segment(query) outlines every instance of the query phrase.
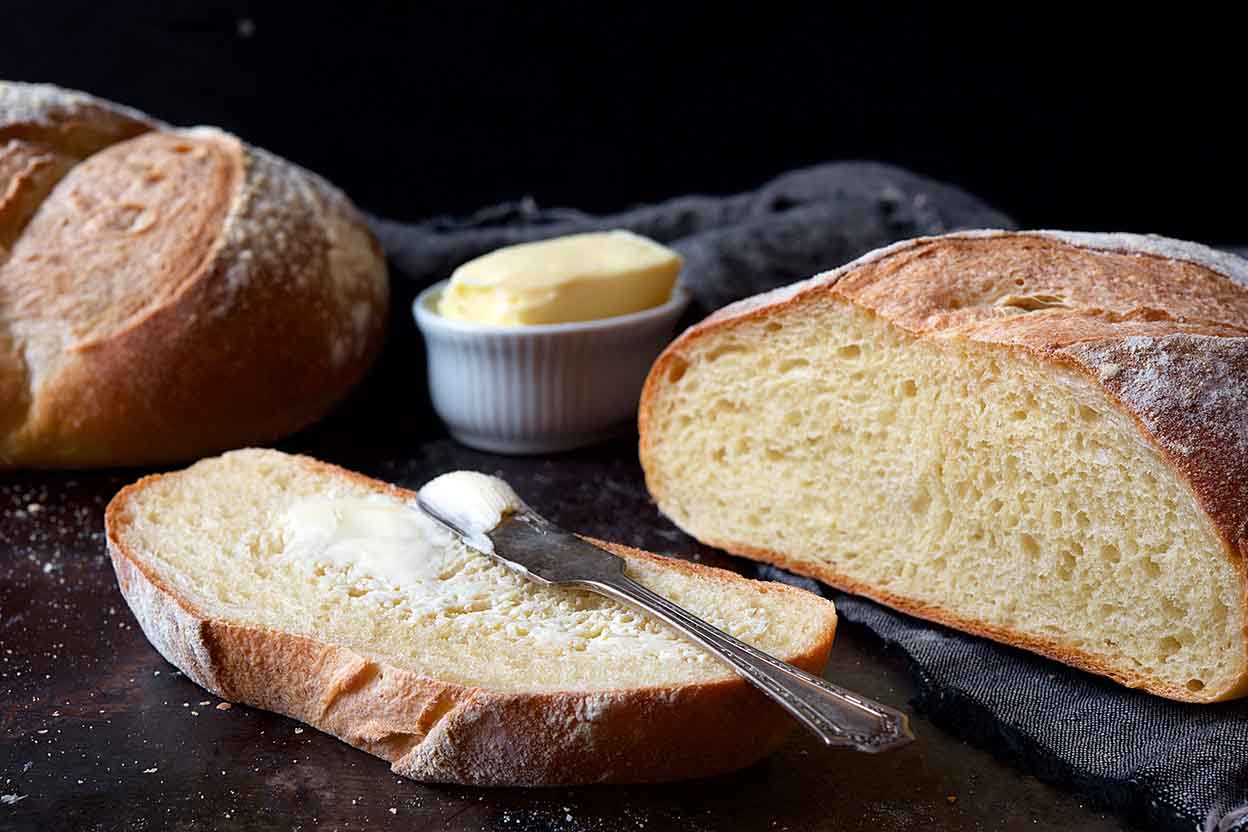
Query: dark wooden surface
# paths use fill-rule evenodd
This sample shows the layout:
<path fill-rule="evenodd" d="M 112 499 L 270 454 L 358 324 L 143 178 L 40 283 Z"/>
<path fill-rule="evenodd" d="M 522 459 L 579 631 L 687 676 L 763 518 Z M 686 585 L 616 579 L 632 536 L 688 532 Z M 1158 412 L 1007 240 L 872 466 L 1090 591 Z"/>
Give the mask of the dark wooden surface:
<path fill-rule="evenodd" d="M 86 829 L 95 830 L 588 830 L 1121 829 L 1123 825 L 1075 797 L 1020 773 L 915 717 L 916 745 L 876 757 L 826 749 L 797 731 L 775 756 L 740 773 L 699 781 L 656 786 L 489 790 L 420 784 L 393 776 L 385 763 L 289 719 L 239 706 L 221 710 L 216 699 L 180 675 L 149 646 L 117 590 L 102 536 L 102 511 L 112 493 L 142 472 L 8 474 L 0 489 L 0 830 Z M 533 505 L 563 526 L 633 545 L 731 568 L 739 562 L 693 542 L 661 517 L 648 501 L 635 457 L 635 438 L 559 457 L 514 459 L 473 452 L 439 436 L 423 404 L 385 405 L 365 391 L 325 425 L 284 444 L 412 487 L 445 470 L 471 468 L 500 473 Z M 884 658 L 870 633 L 841 624 L 826 677 L 909 711 L 910 682 L 897 659 Z M 390 407 L 384 435 L 373 428 L 378 408 Z M 412 391 L 424 383 L 413 372 Z"/>

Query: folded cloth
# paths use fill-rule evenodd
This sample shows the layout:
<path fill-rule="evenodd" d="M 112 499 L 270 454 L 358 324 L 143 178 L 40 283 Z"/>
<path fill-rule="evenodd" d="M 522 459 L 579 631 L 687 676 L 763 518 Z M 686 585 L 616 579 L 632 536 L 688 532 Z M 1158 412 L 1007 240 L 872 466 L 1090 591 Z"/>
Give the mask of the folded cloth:
<path fill-rule="evenodd" d="M 731 196 L 686 196 L 601 217 L 569 209 L 541 209 L 530 199 L 487 208 L 465 219 L 443 218 L 412 224 L 369 218 L 394 270 L 424 286 L 448 277 L 457 265 L 501 246 L 585 231 L 626 228 L 672 246 L 686 258 L 683 277 L 705 313 L 729 302 L 839 266 L 871 250 L 902 239 L 969 228 L 1014 228 L 1012 220 L 961 189 L 887 165 L 867 162 L 835 162 L 787 173 L 754 191 Z"/>
<path fill-rule="evenodd" d="M 865 599 L 847 595 L 767 565 L 757 565 L 758 577 L 797 585 L 833 599 L 842 621 L 863 626 L 906 659 L 916 686 L 915 707 L 943 729 L 988 750 L 1041 779 L 1073 789 L 1149 828 L 1243 832 L 1248 831 L 1248 703 L 1193 705 L 1168 701 L 1014 648 L 912 618 Z"/>

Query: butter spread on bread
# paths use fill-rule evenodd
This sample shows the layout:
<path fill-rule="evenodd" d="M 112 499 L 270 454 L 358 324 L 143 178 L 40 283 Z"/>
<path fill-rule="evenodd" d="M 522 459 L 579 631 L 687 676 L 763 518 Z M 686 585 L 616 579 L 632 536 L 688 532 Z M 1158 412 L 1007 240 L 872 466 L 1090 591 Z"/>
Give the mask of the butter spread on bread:
<path fill-rule="evenodd" d="M 656 620 L 593 593 L 534 584 L 423 521 L 413 493 L 311 459 L 249 449 L 200 462 L 185 470 L 143 479 L 117 494 L 106 511 L 107 540 L 121 591 L 153 646 L 195 682 L 226 699 L 287 714 L 389 761 L 394 772 L 417 779 L 485 785 L 539 785 L 670 780 L 738 769 L 774 750 L 794 724 L 788 716 L 723 665 Z M 722 629 L 809 672 L 821 673 L 830 649 L 836 618 L 831 603 L 810 593 L 609 544 L 602 544 L 625 559 L 628 575 Z M 392 567 L 403 550 L 428 566 Z"/>
<path fill-rule="evenodd" d="M 367 497 L 313 496 L 294 501 L 283 515 L 283 557 L 300 559 L 315 567 L 337 569 L 361 579 L 375 580 L 388 589 L 410 588 L 423 582 L 444 579 L 463 550 L 450 531 L 417 507 L 378 493 Z M 482 535 L 496 527 L 505 514 L 519 506 L 518 498 L 507 483 L 495 477 L 471 471 L 456 471 L 436 477 L 420 491 L 466 532 Z"/>
<path fill-rule="evenodd" d="M 703 542 L 785 567 L 914 614 L 1033 650 L 1170 698 L 1206 703 L 1248 693 L 1245 568 L 1248 526 L 1248 262 L 1195 244 L 1127 234 L 969 232 L 902 242 L 819 277 L 729 306 L 682 334 L 653 365 L 640 406 L 640 451 L 649 489 L 665 515 Z"/>
<path fill-rule="evenodd" d="M 502 248 L 461 265 L 455 272 L 437 307 L 445 317 L 488 324 L 543 324 L 590 320 L 628 314 L 664 304 L 669 298 L 682 264 L 680 255 L 653 241 L 625 230 L 583 233 Z"/>
<path fill-rule="evenodd" d="M 418 509 L 380 495 L 368 497 L 310 497 L 294 502 L 283 514 L 283 557 L 304 561 L 311 568 L 337 570 L 361 580 L 371 580 L 388 589 L 410 586 L 438 578 L 450 564 L 451 533 Z"/>

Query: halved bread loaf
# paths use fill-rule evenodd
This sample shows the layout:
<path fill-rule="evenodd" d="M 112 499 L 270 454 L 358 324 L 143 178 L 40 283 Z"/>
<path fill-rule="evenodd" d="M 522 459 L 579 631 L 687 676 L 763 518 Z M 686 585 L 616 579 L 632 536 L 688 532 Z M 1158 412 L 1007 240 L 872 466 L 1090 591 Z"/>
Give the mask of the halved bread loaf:
<path fill-rule="evenodd" d="M 590 593 L 539 586 L 449 539 L 433 564 L 414 563 L 410 579 L 398 583 L 340 556 L 305 558 L 306 521 L 333 504 L 382 511 L 415 507 L 415 494 L 318 461 L 272 451 L 246 450 L 210 459 L 176 473 L 146 478 L 118 493 L 107 509 L 107 540 L 121 590 L 151 643 L 190 678 L 221 697 L 292 716 L 391 762 L 394 772 L 421 780 L 487 785 L 662 781 L 722 772 L 745 766 L 773 750 L 793 726 L 789 717 L 711 657 L 642 614 Z M 605 543 L 627 560 L 630 576 L 737 637 L 816 674 L 826 665 L 836 623 L 832 604 L 810 593 Z"/>
<path fill-rule="evenodd" d="M 654 364 L 640 411 L 641 457 L 650 490 L 663 511 L 690 535 L 733 552 L 783 566 L 920 616 L 1015 644 L 1170 698 L 1207 703 L 1248 693 L 1244 557 L 1248 542 L 1248 262 L 1195 245 L 1136 235 L 974 232 L 911 241 L 875 252 L 837 271 L 727 307 L 685 333 Z"/>

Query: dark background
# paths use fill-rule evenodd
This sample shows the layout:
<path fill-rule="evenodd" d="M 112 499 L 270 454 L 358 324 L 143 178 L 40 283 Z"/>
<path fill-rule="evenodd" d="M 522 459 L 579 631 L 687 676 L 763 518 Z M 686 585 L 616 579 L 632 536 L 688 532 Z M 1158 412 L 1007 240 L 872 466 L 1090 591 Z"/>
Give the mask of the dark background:
<path fill-rule="evenodd" d="M 339 3 L 329 6 L 235 2 L 126 4 L 19 0 L 5 3 L 0 38 L 0 77 L 59 83 L 130 104 L 179 124 L 214 123 L 327 175 L 371 212 L 402 219 L 467 212 L 488 203 L 531 195 L 541 203 L 605 211 L 685 192 L 726 193 L 751 188 L 782 170 L 826 160 L 871 157 L 962 185 L 1019 219 L 1020 225 L 1157 232 L 1215 243 L 1243 242 L 1244 134 L 1239 128 L 1245 74 L 1236 21 L 1178 13 L 1089 16 L 1028 4 L 977 16 L 951 14 L 945 4 L 873 6 L 872 14 L 845 12 L 833 4 L 534 3 Z"/>

